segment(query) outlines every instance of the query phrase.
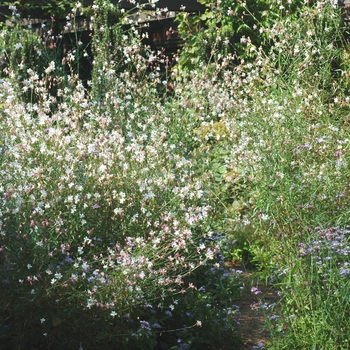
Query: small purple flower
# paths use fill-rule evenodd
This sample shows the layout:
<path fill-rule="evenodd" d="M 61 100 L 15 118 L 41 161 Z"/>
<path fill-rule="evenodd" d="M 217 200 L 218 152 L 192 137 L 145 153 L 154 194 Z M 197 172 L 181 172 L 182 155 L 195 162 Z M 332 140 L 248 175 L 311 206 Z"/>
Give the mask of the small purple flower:
<path fill-rule="evenodd" d="M 349 269 L 348 269 L 341 267 L 340 270 L 340 275 L 343 277 L 349 275 Z"/>
<path fill-rule="evenodd" d="M 141 320 L 140 323 L 141 329 L 145 329 L 150 330 L 150 326 L 149 322 L 145 321 L 146 320 Z"/>
<path fill-rule="evenodd" d="M 172 317 L 172 312 L 170 310 L 166 310 L 168 311 L 165 311 L 165 314 L 171 317 Z"/>
<path fill-rule="evenodd" d="M 99 209 L 100 208 L 100 204 L 99 206 L 97 203 L 93 205 L 92 208 L 95 209 Z"/>
<path fill-rule="evenodd" d="M 68 263 L 72 263 L 73 261 L 74 260 L 70 257 L 68 255 L 65 259 L 66 262 Z"/>
<path fill-rule="evenodd" d="M 257 295 L 263 293 L 259 290 L 257 289 L 259 288 L 253 287 L 251 288 L 251 292 L 252 292 Z"/>

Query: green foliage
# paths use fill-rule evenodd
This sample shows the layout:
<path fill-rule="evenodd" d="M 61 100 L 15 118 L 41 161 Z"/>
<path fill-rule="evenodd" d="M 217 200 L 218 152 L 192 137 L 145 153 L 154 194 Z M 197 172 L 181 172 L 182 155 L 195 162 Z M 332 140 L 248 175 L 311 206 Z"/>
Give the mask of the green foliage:
<path fill-rule="evenodd" d="M 237 1 L 227 0 L 218 2 L 210 0 L 208 1 L 203 0 L 201 3 L 206 6 L 205 13 L 198 15 L 192 15 L 184 12 L 179 14 L 177 18 L 181 35 L 185 42 L 185 46 L 180 55 L 180 64 L 185 67 L 192 67 L 202 61 L 207 62 L 216 62 L 229 54 L 233 56 L 236 64 L 242 59 L 246 59 L 255 57 L 255 52 L 247 49 L 244 41 L 249 39 L 255 47 L 259 47 L 263 40 L 263 35 L 258 31 L 261 24 L 274 19 L 274 9 L 269 1 Z"/>
<path fill-rule="evenodd" d="M 126 47 L 130 38 L 122 29 L 121 22 L 122 15 L 119 8 L 113 5 L 108 1 L 102 0 L 95 2 L 94 11 L 94 26 L 100 29 L 94 33 L 92 44 L 92 54 L 94 58 L 94 64 L 92 78 L 92 92 L 97 101 L 108 91 L 107 81 L 102 79 L 104 76 L 103 72 L 107 70 L 116 71 L 121 70 L 125 66 L 124 57 L 122 50 Z M 126 40 L 123 43 L 123 36 L 126 36 Z M 105 78 L 108 79 L 108 74 Z"/>
<path fill-rule="evenodd" d="M 12 1 L 5 1 L 4 5 L 10 6 L 8 5 L 16 6 L 20 14 L 27 14 L 29 13 L 44 16 L 41 18 L 63 18 L 71 11 L 74 6 L 74 1 L 66 0 L 16 0 Z"/>
<path fill-rule="evenodd" d="M 179 62 L 182 68 L 192 68 L 202 62 L 219 62 L 224 57 L 231 55 L 235 64 L 239 64 L 243 60 L 251 61 L 255 59 L 257 55 L 257 50 L 262 46 L 266 51 L 272 46 L 271 33 L 266 32 L 266 29 L 278 26 L 279 21 L 287 16 L 292 21 L 297 21 L 301 8 L 306 7 L 313 6 L 315 2 L 311 1 L 305 5 L 304 1 L 292 1 L 282 4 L 282 1 L 250 0 L 246 1 L 240 0 L 236 1 L 232 0 L 215 1 L 213 0 L 202 0 L 201 2 L 206 8 L 204 13 L 196 15 L 183 12 L 179 14 L 177 18 L 179 31 L 185 43 L 184 47 L 181 51 Z"/>
<path fill-rule="evenodd" d="M 57 91 L 68 83 L 70 79 L 74 79 L 83 75 L 84 71 L 82 64 L 82 60 L 89 61 L 88 47 L 83 45 L 80 36 L 80 32 L 81 28 L 77 28 L 76 17 L 78 13 L 78 8 L 74 8 L 70 14 L 65 26 L 62 28 L 48 28 L 49 24 L 43 26 L 39 32 L 40 36 L 35 32 L 31 25 L 24 25 L 23 21 L 18 12 L 12 17 L 11 25 L 7 26 L 4 25 L 1 32 L 0 51 L 0 77 L 9 77 L 18 81 L 16 87 L 19 98 L 25 101 L 33 102 L 42 98 L 43 86 L 48 89 L 48 91 L 52 96 L 57 97 Z M 41 86 L 36 86 L 36 82 L 40 82 Z M 69 28 L 75 28 L 71 31 Z"/>
<path fill-rule="evenodd" d="M 20 82 L 22 82 L 22 89 L 25 85 L 24 80 L 29 79 L 34 73 L 38 74 L 38 80 L 42 74 L 48 76 L 51 74 L 45 74 L 45 70 L 52 61 L 57 62 L 58 60 L 58 54 L 55 50 L 51 50 L 48 46 L 49 42 L 46 42 L 45 39 L 41 39 L 29 29 L 23 29 L 20 25 L 16 25 L 12 28 L 5 28 L 1 31 L 0 52 L 0 57 L 1 77 L 7 77 L 10 71 L 13 77 L 17 77 Z M 63 75 L 63 68 L 58 75 Z"/>
<path fill-rule="evenodd" d="M 285 279 L 282 284 L 283 296 L 282 300 L 283 310 L 280 318 L 271 323 L 275 336 L 274 341 L 271 345 L 271 349 L 291 348 L 296 349 L 312 348 L 317 349 L 349 349 L 348 341 L 350 330 L 347 320 L 349 316 L 349 293 L 350 289 L 347 251 L 349 250 L 348 231 L 332 227 L 323 230 L 319 227 L 309 233 L 309 238 L 307 242 L 300 243 L 298 247 L 292 246 L 288 247 L 293 250 L 294 258 L 294 265 L 284 271 Z"/>

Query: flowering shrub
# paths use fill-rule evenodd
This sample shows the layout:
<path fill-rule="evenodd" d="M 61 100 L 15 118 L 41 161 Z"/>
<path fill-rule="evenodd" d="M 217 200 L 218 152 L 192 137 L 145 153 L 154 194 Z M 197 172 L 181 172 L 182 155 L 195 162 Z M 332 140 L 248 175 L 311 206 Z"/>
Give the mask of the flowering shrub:
<path fill-rule="evenodd" d="M 177 94 L 172 102 L 162 103 L 158 88 L 162 83 L 156 69 L 146 74 L 151 57 L 142 54 L 142 48 L 136 38 L 124 36 L 122 43 L 107 53 L 104 44 L 108 37 L 98 36 L 94 44 L 95 62 L 91 91 L 87 91 L 75 75 L 66 75 L 53 95 L 46 85 L 47 74 L 54 76 L 61 63 L 52 61 L 40 72 L 27 68 L 27 75 L 18 80 L 20 72 L 7 65 L 7 73 L 0 83 L 1 109 L 1 172 L 0 252 L 2 288 L 1 301 L 5 339 L 14 346 L 21 344 L 45 348 L 78 347 L 81 342 L 84 348 L 154 348 L 160 342 L 174 347 L 215 343 L 215 337 L 231 331 L 235 317 L 228 301 L 237 295 L 235 277 L 228 274 L 224 268 L 218 232 L 212 228 L 211 219 L 217 211 L 210 183 L 212 174 L 204 171 L 207 166 L 202 153 L 196 152 L 192 129 L 200 124 L 197 116 L 183 111 L 181 97 Z M 35 99 L 18 100 L 18 96 L 29 91 Z M 104 5 L 101 1 L 96 3 L 95 10 Z M 62 341 L 63 332 L 70 336 Z M 129 70 L 119 70 L 120 64 Z M 210 339 L 202 334 L 213 334 Z"/>

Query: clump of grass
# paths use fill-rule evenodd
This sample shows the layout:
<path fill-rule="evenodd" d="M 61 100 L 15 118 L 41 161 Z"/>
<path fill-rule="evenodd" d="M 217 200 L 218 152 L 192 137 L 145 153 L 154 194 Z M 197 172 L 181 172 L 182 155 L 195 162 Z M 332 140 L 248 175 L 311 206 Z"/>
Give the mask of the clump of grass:
<path fill-rule="evenodd" d="M 348 56 L 341 10 L 332 0 L 320 3 L 301 5 L 299 15 L 283 10 L 273 26 L 257 28 L 271 39 L 261 47 L 255 47 L 249 38 L 242 39 L 248 51 L 255 53 L 255 59 L 232 67 L 230 58 L 214 64 L 209 78 L 197 72 L 189 88 L 193 92 L 195 86 L 199 84 L 209 98 L 197 100 L 197 105 L 206 107 L 196 111 L 202 119 L 202 125 L 196 133 L 206 139 L 206 145 L 201 149 L 214 159 L 211 168 L 223 190 L 218 197 L 225 209 L 222 217 L 216 221 L 238 245 L 238 252 L 247 249 L 255 262 L 261 269 L 264 276 L 269 276 L 272 271 L 284 290 L 283 311 L 287 318 L 279 318 L 278 328 L 282 335 L 280 340 L 271 340 L 271 347 L 280 348 L 346 348 L 347 326 L 345 322 L 347 311 L 343 306 L 348 288 L 347 278 L 339 278 L 338 284 L 331 287 L 320 286 L 316 278 L 314 261 L 311 265 L 298 255 L 298 243 L 308 241 L 313 228 L 348 227 L 349 151 L 348 98 Z M 228 132 L 223 139 L 215 138 L 218 121 Z M 328 266 L 334 273 L 333 281 L 337 280 L 339 265 Z M 335 287 L 340 291 L 332 302 L 333 295 L 326 297 Z M 341 322 L 336 327 L 330 326 L 332 316 Z M 297 305 L 299 315 L 290 311 L 291 305 Z M 332 305 L 332 310 L 326 308 L 329 301 Z M 204 120 L 209 115 L 214 119 Z"/>
<path fill-rule="evenodd" d="M 290 247 L 295 251 L 294 264 L 285 269 L 283 273 L 286 277 L 285 281 L 282 285 L 283 295 L 282 300 L 284 306 L 282 316 L 272 327 L 276 337 L 270 348 L 276 349 L 289 344 L 294 344 L 294 348 L 311 348 L 344 349 L 348 348 L 349 329 L 347 320 L 349 316 L 348 299 L 350 285 L 349 280 L 349 260 L 348 256 L 349 246 L 348 230 L 334 227 L 324 228 L 316 227 L 313 231 L 309 232 L 310 236 L 308 241 L 299 243 L 298 248 Z"/>

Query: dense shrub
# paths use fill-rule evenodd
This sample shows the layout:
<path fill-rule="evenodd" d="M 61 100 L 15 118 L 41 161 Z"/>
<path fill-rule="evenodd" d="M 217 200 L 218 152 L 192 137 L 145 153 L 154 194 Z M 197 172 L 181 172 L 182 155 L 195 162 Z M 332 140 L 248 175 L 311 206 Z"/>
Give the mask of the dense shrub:
<path fill-rule="evenodd" d="M 45 70 L 27 68 L 27 75 L 18 80 L 20 72 L 6 60 L 7 75 L 1 79 L 1 244 L 1 282 L 4 287 L 1 293 L 2 339 L 13 347 L 30 346 L 36 348 L 77 348 L 81 342 L 84 348 L 143 348 L 212 347 L 233 329 L 235 313 L 229 301 L 238 295 L 237 281 L 225 269 L 220 243 L 220 232 L 214 229 L 210 218 L 216 214 L 217 209 L 204 154 L 195 151 L 194 128 L 200 125 L 198 117 L 183 110 L 181 96 L 175 96 L 173 101 L 162 103 L 158 87 L 163 84 L 156 69 L 149 71 L 150 58 L 145 54 L 137 38 L 131 34 L 133 28 L 111 49 L 104 46 L 109 36 L 106 26 L 106 36 L 96 35 L 93 43 L 96 62 L 89 92 L 73 73 L 66 75 L 54 94 L 46 87 L 47 72 L 55 76 L 61 62 L 50 62 Z M 107 3 L 100 1 L 95 4 L 96 20 L 109 17 L 99 17 L 98 9 L 108 7 Z M 31 94 L 26 100 L 17 98 L 29 90 Z M 103 32 L 102 23 L 98 22 L 99 33 Z M 19 61 L 27 56 L 19 52 Z M 35 62 L 46 63 L 35 57 Z"/>

